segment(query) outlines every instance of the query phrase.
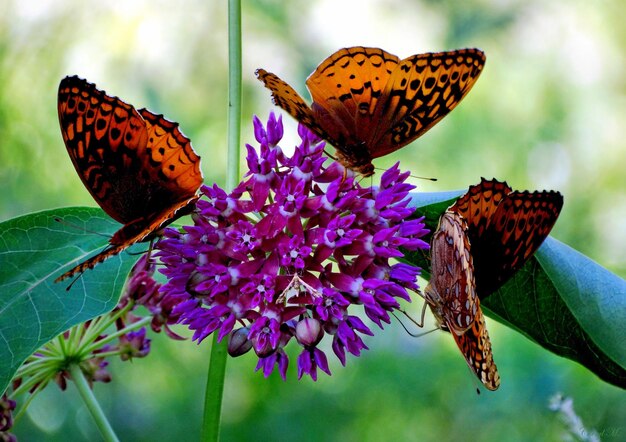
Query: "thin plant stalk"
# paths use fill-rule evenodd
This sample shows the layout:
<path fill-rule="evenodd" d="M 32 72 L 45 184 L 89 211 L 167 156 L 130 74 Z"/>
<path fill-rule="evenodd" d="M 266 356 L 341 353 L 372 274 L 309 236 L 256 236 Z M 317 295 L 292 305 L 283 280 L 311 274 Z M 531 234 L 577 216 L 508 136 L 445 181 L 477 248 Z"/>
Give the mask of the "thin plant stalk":
<path fill-rule="evenodd" d="M 103 412 L 80 368 L 77 364 L 72 364 L 70 367 L 70 372 L 73 380 L 78 390 L 80 395 L 92 416 L 102 435 L 104 440 L 107 442 L 120 442 Z"/>
<path fill-rule="evenodd" d="M 232 190 L 236 185 L 239 179 L 239 155 L 241 119 L 242 71 L 241 16 L 241 0 L 228 0 L 229 52 L 228 121 L 227 190 Z M 221 343 L 217 342 L 217 333 L 214 333 L 206 388 L 204 414 L 201 440 L 215 442 L 219 440 L 220 431 L 221 411 L 227 355 L 227 342 L 225 338 Z"/>

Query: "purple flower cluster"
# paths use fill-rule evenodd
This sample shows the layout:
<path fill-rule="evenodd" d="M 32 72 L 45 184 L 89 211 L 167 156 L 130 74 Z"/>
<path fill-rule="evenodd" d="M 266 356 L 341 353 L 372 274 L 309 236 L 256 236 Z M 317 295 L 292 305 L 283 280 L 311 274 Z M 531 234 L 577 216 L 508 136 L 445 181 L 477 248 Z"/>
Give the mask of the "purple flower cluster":
<path fill-rule="evenodd" d="M 410 173 L 400 173 L 396 165 L 382 174 L 380 187 L 361 187 L 352 172 L 335 162 L 324 168 L 323 143 L 304 127 L 298 127 L 301 143 L 289 158 L 278 145 L 283 135 L 282 121 L 271 115 L 265 128 L 257 117 L 254 121 L 255 137 L 260 144 L 260 153 L 248 144 L 247 161 L 249 170 L 244 179 L 232 192 L 227 193 L 216 185 L 202 187 L 203 197 L 198 202 L 193 226 L 185 227 L 183 233 L 169 227 L 156 247 L 167 281 L 161 288 L 162 303 L 172 306 L 169 319 L 189 326 L 198 343 L 216 331 L 220 340 L 229 337 L 229 353 L 235 357 L 253 349 L 259 358 L 258 367 L 267 377 L 277 366 L 282 378 L 286 377 L 288 357 L 283 348 L 293 339 L 303 348 L 297 361 L 299 379 L 306 373 L 317 380 L 317 368 L 330 374 L 326 355 L 318 346 L 326 334 L 332 336 L 332 350 L 344 366 L 347 352 L 357 356 L 366 346 L 360 335 L 373 335 L 370 329 L 349 307 L 360 304 L 368 318 L 381 328 L 390 321 L 390 312 L 399 308 L 398 297 L 410 301 L 407 289 L 417 290 L 418 267 L 390 261 L 403 256 L 399 249 L 415 250 L 429 248 L 421 238 L 427 233 L 422 219 L 408 219 L 413 211 L 408 205 L 408 193 L 415 187 L 404 182 Z"/>

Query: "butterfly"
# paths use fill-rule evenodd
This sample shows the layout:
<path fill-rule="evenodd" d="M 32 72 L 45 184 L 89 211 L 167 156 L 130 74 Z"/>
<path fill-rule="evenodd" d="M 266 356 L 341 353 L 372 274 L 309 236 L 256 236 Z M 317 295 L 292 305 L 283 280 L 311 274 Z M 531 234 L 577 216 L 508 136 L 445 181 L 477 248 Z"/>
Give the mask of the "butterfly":
<path fill-rule="evenodd" d="M 272 93 L 273 102 L 336 148 L 337 159 L 346 167 L 366 177 L 374 173 L 373 159 L 398 150 L 422 135 L 458 105 L 476 82 L 485 64 L 485 54 L 478 49 L 463 49 L 445 52 L 418 54 L 401 60 L 396 56 L 378 48 L 351 47 L 339 50 L 322 62 L 306 81 L 306 85 L 314 101 L 310 107 L 295 90 L 273 73 L 258 68 L 256 75 Z"/>
<path fill-rule="evenodd" d="M 425 298 L 441 328 L 451 333 L 470 368 L 488 389 L 494 390 L 499 387 L 500 379 L 492 354 L 491 345 L 480 304 L 479 295 L 484 298 L 498 289 L 530 259 L 548 235 L 555 223 L 563 204 L 563 199 L 560 193 L 553 191 L 520 192 L 514 191 L 505 183 L 482 179 L 480 184 L 473 186 L 442 215 L 431 242 L 431 278 L 425 290 Z"/>
<path fill-rule="evenodd" d="M 188 138 L 181 133 L 177 123 L 168 120 L 145 109 L 138 110 L 116 97 L 109 96 L 94 85 L 76 76 L 63 78 L 60 84 L 58 94 L 58 112 L 61 131 L 68 153 L 80 178 L 95 200 L 108 215 L 124 225 L 110 238 L 108 247 L 103 251 L 72 268 L 57 278 L 57 282 L 91 268 L 135 243 L 151 239 L 165 226 L 177 218 L 192 211 L 198 197 L 197 192 L 203 181 L 199 157 L 193 149 Z"/>

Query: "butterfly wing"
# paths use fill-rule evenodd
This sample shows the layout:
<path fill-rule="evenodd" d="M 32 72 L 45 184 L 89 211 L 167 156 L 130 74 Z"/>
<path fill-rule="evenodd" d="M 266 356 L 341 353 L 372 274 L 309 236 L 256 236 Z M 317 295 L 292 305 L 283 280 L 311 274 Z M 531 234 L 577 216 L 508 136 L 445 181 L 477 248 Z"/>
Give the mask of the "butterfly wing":
<path fill-rule="evenodd" d="M 195 194 L 203 182 L 203 177 L 200 166 L 200 158 L 192 148 L 190 140 L 180 132 L 178 123 L 167 120 L 161 115 L 154 114 L 146 109 L 141 109 L 139 112 L 145 122 L 148 134 L 148 141 L 146 145 L 146 153 L 143 160 L 143 170 L 149 171 L 155 175 L 149 178 L 148 183 L 158 183 L 155 197 L 149 202 L 152 208 L 160 205 L 166 208 L 170 206 L 175 202 L 189 198 Z M 150 186 L 149 191 L 155 192 L 154 188 Z M 150 165 L 157 165 L 153 169 Z"/>
<path fill-rule="evenodd" d="M 485 297 L 497 290 L 523 266 L 537 250 L 551 231 L 560 213 L 563 203 L 563 197 L 559 192 L 551 191 L 520 192 L 516 191 L 510 193 L 501 201 L 482 235 L 470 235 L 474 260 L 477 289 L 481 297 Z"/>
<path fill-rule="evenodd" d="M 135 243 L 147 239 L 176 218 L 188 212 L 197 198 L 195 194 L 202 183 L 202 174 L 200 170 L 200 159 L 193 150 L 189 140 L 178 130 L 178 124 L 169 121 L 144 109 L 138 111 L 132 106 L 115 97 L 111 97 L 83 79 L 74 76 L 63 79 L 59 87 L 58 108 L 61 131 L 69 154 L 75 167 L 85 186 L 105 212 L 124 226 L 114 234 L 107 249 L 65 273 L 57 281 L 89 268 Z"/>
<path fill-rule="evenodd" d="M 75 76 L 66 78 L 60 83 L 58 108 L 61 131 L 69 154 L 75 167 L 85 186 L 105 212 L 119 222 L 126 224 L 151 214 L 156 214 L 176 203 L 192 196 L 201 185 L 200 159 L 193 151 L 189 141 L 179 130 L 177 125 L 144 109 L 140 113 L 132 106 L 115 97 L 110 97 L 93 85 Z"/>
<path fill-rule="evenodd" d="M 255 73 L 257 77 L 272 93 L 272 99 L 275 105 L 279 106 L 299 122 L 303 124 L 319 136 L 333 143 L 333 139 L 329 137 L 316 121 L 312 109 L 292 87 L 274 74 L 258 68 Z"/>
<path fill-rule="evenodd" d="M 141 218 L 124 226 L 114 234 L 110 241 L 111 245 L 101 252 L 80 263 L 55 279 L 55 283 L 61 281 L 78 273 L 82 273 L 109 258 L 119 253 L 134 244 L 149 239 L 154 233 L 159 231 L 173 221 L 181 216 L 188 214 L 193 208 L 199 196 L 196 195 L 178 202 L 174 205 L 155 215 L 150 218 Z"/>
<path fill-rule="evenodd" d="M 335 147 L 341 151 L 362 145 L 369 140 L 378 122 L 374 118 L 374 111 L 378 103 L 386 99 L 383 93 L 386 84 L 399 61 L 398 57 L 379 48 L 352 47 L 339 50 L 323 61 L 307 79 L 306 84 L 312 96 L 315 118 L 331 139 L 336 141 Z"/>
<path fill-rule="evenodd" d="M 472 256 L 470 250 L 470 243 L 465 232 L 466 228 L 465 222 L 457 213 L 447 212 L 442 215 L 438 228 L 433 236 L 431 246 L 431 278 L 425 290 L 425 296 L 439 322 L 447 325 L 454 335 L 461 334 L 472 326 L 479 307 L 478 300 L 476 295 Z"/>
<path fill-rule="evenodd" d="M 500 182 L 496 180 L 487 180 L 482 178 L 481 183 L 469 187 L 468 192 L 458 199 L 448 210 L 458 213 L 465 219 L 468 225 L 470 240 L 482 237 L 492 218 L 499 204 L 513 190 L 504 182 Z"/>
<path fill-rule="evenodd" d="M 96 89 L 95 85 L 75 76 L 62 79 L 59 87 L 58 100 L 58 113 L 62 135 L 68 152 L 77 172 L 84 184 L 95 200 L 107 214 L 119 222 L 125 223 L 133 219 L 132 214 L 128 213 L 127 199 L 119 197 L 123 185 L 129 185 L 124 190 L 130 188 L 130 176 L 139 174 L 139 163 L 134 160 L 136 153 L 146 145 L 148 137 L 147 129 L 142 118 L 132 106 L 114 97 L 107 96 L 104 92 Z M 141 199 L 142 195 L 129 195 L 131 203 Z"/>
<path fill-rule="evenodd" d="M 440 223 L 433 237 L 431 247 L 431 278 L 425 290 L 426 300 L 442 328 L 450 332 L 470 368 L 488 389 L 493 390 L 499 388 L 500 380 L 492 355 L 491 345 L 485 322 L 475 288 L 471 247 L 466 232 L 467 227 L 463 218 L 455 212 L 446 212 L 440 219 Z"/>
<path fill-rule="evenodd" d="M 380 100 L 374 113 L 374 120 L 379 122 L 371 138 L 367 144 L 372 158 L 383 156 L 403 147 L 422 135 L 456 107 L 474 85 L 483 69 L 486 59 L 484 53 L 477 49 L 463 49 L 445 52 L 418 54 L 402 60 L 394 70 L 382 94 L 387 100 Z"/>
<path fill-rule="evenodd" d="M 461 335 L 451 333 L 460 350 L 464 356 L 468 365 L 485 387 L 491 390 L 496 390 L 500 384 L 500 377 L 495 363 L 493 357 L 489 335 L 486 327 L 485 320 L 482 311 L 479 306 L 476 316 L 471 328 Z"/>

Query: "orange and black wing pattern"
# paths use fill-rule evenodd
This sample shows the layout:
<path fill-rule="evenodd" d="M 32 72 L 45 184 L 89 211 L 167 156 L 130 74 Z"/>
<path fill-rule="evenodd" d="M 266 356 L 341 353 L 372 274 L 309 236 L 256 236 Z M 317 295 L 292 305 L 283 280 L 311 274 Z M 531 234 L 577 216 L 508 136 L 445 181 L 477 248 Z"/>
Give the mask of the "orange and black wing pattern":
<path fill-rule="evenodd" d="M 485 64 L 485 54 L 477 49 L 463 49 L 445 52 L 420 54 L 401 60 L 396 56 L 378 48 L 352 47 L 339 50 L 323 61 L 305 82 L 314 102 L 310 107 L 290 86 L 275 75 L 259 69 L 256 76 L 271 90 L 274 102 L 303 124 L 328 141 L 337 149 L 338 160 L 346 167 L 366 176 L 373 174 L 372 159 L 386 155 L 405 146 L 426 132 L 459 104 L 475 83 Z"/>
<path fill-rule="evenodd" d="M 87 269 L 137 242 L 146 240 L 171 221 L 188 212 L 197 199 L 196 194 L 203 180 L 200 168 L 200 159 L 191 146 L 190 141 L 180 131 L 177 124 L 143 109 L 139 111 L 116 97 L 109 96 L 94 85 L 75 76 L 64 78 L 59 86 L 58 101 L 58 112 L 62 136 L 71 159 L 80 178 L 95 200 L 110 217 L 125 225 L 110 239 L 111 246 L 99 254 L 79 264 L 57 279 L 61 280 Z"/>
<path fill-rule="evenodd" d="M 449 210 L 458 213 L 467 221 L 469 239 L 472 246 L 477 290 L 478 296 L 485 297 L 498 289 L 533 256 L 550 232 L 556 222 L 563 205 L 563 196 L 557 191 L 513 191 L 506 183 L 483 179 L 479 184 L 471 187 Z"/>

